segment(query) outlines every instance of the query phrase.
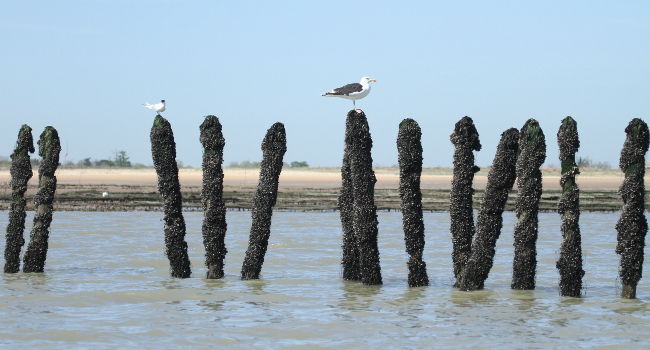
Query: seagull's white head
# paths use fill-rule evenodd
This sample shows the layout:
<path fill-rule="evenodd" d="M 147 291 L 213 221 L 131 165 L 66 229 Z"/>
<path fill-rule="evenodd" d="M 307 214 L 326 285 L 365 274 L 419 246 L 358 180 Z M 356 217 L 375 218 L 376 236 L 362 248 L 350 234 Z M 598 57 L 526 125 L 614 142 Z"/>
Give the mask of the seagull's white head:
<path fill-rule="evenodd" d="M 375 82 L 378 80 L 368 77 L 362 77 L 360 83 L 363 84 L 368 84 L 370 82 Z"/>

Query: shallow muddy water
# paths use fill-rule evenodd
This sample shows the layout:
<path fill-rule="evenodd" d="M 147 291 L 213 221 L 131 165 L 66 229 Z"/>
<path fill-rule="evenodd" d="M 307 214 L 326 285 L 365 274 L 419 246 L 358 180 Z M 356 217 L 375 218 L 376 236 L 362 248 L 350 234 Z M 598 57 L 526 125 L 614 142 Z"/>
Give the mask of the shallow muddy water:
<path fill-rule="evenodd" d="M 620 300 L 617 277 L 618 257 L 614 251 L 618 213 L 584 213 L 580 219 L 583 238 L 585 298 L 560 298 L 557 285 L 559 277 L 555 266 L 561 241 L 558 214 L 541 212 L 538 251 L 537 287 L 536 291 L 510 291 L 514 214 L 506 213 L 494 267 L 483 291 L 463 292 L 453 290 L 449 213 L 424 213 L 427 240 L 425 255 L 431 286 L 408 289 L 406 262 L 400 212 L 379 212 L 379 240 L 384 286 L 370 287 L 340 280 L 340 223 L 338 213 L 276 212 L 261 281 L 240 281 L 239 274 L 250 227 L 250 211 L 228 211 L 226 278 L 222 280 L 205 280 L 201 231 L 202 212 L 187 212 L 188 241 L 193 270 L 192 279 L 170 279 L 163 249 L 162 212 L 55 212 L 45 274 L 0 274 L 0 346 L 10 348 L 158 348 L 312 349 L 340 348 L 379 349 L 414 348 L 650 348 L 650 276 L 640 280 L 637 300 Z M 8 214 L 0 211 L 0 227 L 5 231 Z M 31 226 L 32 212 L 26 221 Z M 4 236 L 0 248 L 4 252 Z"/>

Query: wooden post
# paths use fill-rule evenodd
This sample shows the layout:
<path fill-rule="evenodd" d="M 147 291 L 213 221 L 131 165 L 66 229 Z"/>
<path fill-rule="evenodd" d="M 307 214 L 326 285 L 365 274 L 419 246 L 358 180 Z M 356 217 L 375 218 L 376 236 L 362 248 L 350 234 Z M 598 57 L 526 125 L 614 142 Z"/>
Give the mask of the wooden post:
<path fill-rule="evenodd" d="M 260 177 L 256 193 L 253 201 L 252 218 L 252 223 L 248 247 L 241 271 L 242 280 L 259 279 L 270 235 L 272 212 L 277 199 L 279 177 L 283 164 L 283 157 L 286 151 L 286 137 L 284 125 L 276 122 L 268 131 L 262 143 L 263 158 L 260 167 Z"/>
<path fill-rule="evenodd" d="M 397 141 L 398 155 L 400 170 L 400 194 L 406 250 L 410 257 L 408 263 L 408 283 L 410 287 L 425 286 L 429 284 L 426 267 L 423 257 L 423 251 L 425 244 L 425 230 L 423 221 L 421 188 L 420 183 L 422 168 L 422 160 L 421 129 L 415 120 L 407 118 L 400 123 Z"/>
<path fill-rule="evenodd" d="M 367 120 L 363 111 L 358 109 L 352 112 L 350 133 L 346 137 L 346 143 L 351 143 L 350 154 L 350 164 L 353 189 L 353 224 L 359 251 L 359 264 L 362 283 L 368 285 L 377 285 L 382 284 L 378 245 L 377 246 L 378 224 L 374 199 L 374 187 L 376 180 L 372 165 L 372 158 L 371 153 L 372 141 Z"/>
<path fill-rule="evenodd" d="M 560 274 L 559 288 L 561 296 L 580 297 L 584 272 L 582 265 L 581 237 L 579 223 L 580 210 L 579 205 L 579 190 L 575 178 L 580 172 L 575 161 L 575 154 L 578 150 L 580 145 L 576 121 L 570 117 L 566 117 L 562 122 L 557 135 L 558 144 L 560 153 L 561 169 L 562 176 L 560 182 L 562 194 L 558 204 L 558 210 L 562 221 L 561 228 L 563 239 L 560 251 L 560 257 L 556 264 Z"/>
<path fill-rule="evenodd" d="M 528 290 L 535 289 L 536 261 L 536 243 L 538 235 L 538 218 L 539 202 L 542 191 L 542 177 L 540 169 L 546 157 L 546 150 L 545 137 L 536 119 L 528 119 L 519 133 L 519 152 L 516 164 L 518 195 L 515 206 L 517 221 L 514 231 L 514 248 L 513 273 L 511 289 Z"/>
<path fill-rule="evenodd" d="M 649 133 L 647 124 L 640 119 L 634 118 L 625 129 L 627 135 L 620 157 L 620 169 L 625 173 L 625 178 L 619 190 L 623 200 L 621 216 L 616 226 L 618 232 L 616 252 L 621 255 L 620 267 L 619 272 L 622 284 L 621 298 L 636 298 L 636 287 L 642 275 L 642 268 L 644 256 L 645 237 L 648 227 L 644 212 L 644 202 L 645 189 L 644 185 L 645 165 L 645 155 L 648 150 L 649 142 Z"/>
<path fill-rule="evenodd" d="M 24 197 L 27 187 L 28 181 L 33 177 L 29 153 L 34 153 L 32 130 L 28 125 L 23 125 L 19 131 L 15 149 L 11 156 L 11 170 L 10 168 L 11 179 L 10 184 L 12 188 L 12 202 L 9 213 L 9 223 L 7 227 L 5 251 L 4 254 L 5 260 L 4 273 L 16 273 L 20 271 L 20 253 L 25 242 L 24 237 L 24 233 L 26 214 L 26 200 Z"/>
<path fill-rule="evenodd" d="M 502 226 L 502 216 L 509 193 L 515 181 L 516 175 L 515 169 L 518 147 L 518 129 L 512 128 L 502 133 L 493 164 L 488 175 L 488 181 L 477 222 L 477 231 L 472 244 L 470 257 L 467 261 L 462 273 L 460 289 L 467 291 L 482 289 L 493 264 L 496 242 L 500 234 Z"/>
<path fill-rule="evenodd" d="M 189 278 L 191 274 L 191 268 L 187 250 L 187 244 L 184 238 L 186 233 L 186 227 L 182 211 L 182 199 L 180 185 L 178 177 L 178 167 L 176 161 L 176 146 L 172 129 L 170 124 L 163 116 L 157 115 L 152 126 L 150 136 L 153 161 L 158 178 L 158 189 L 163 201 L 165 242 L 167 256 L 170 262 L 171 276 L 178 278 Z"/>
<path fill-rule="evenodd" d="M 58 167 L 61 148 L 57 130 L 51 126 L 47 126 L 40 136 L 38 143 L 39 147 L 39 155 L 43 158 L 39 167 L 39 188 L 34 200 L 36 210 L 33 227 L 30 236 L 30 241 L 24 256 L 23 265 L 23 272 L 43 272 L 46 260 L 48 247 L 49 231 L 52 219 L 53 205 L 54 195 L 56 190 L 57 180 L 54 174 Z"/>
<path fill-rule="evenodd" d="M 481 151 L 481 146 L 478 133 L 472 119 L 466 116 L 456 123 L 454 131 L 449 138 L 455 147 L 453 158 L 453 176 L 450 194 L 450 213 L 451 223 L 450 228 L 453 246 L 452 257 L 454 267 L 455 287 L 460 285 L 461 273 L 471 253 L 471 245 L 475 230 L 473 212 L 473 198 L 474 190 L 472 186 L 474 174 L 481 169 L 474 164 L 474 156 L 473 151 Z"/>
<path fill-rule="evenodd" d="M 354 200 L 353 195 L 353 188 L 350 162 L 351 138 L 347 136 L 352 130 L 352 124 L 353 118 L 356 113 L 354 109 L 347 114 L 346 124 L 344 153 L 341 170 L 342 183 L 338 203 L 343 234 L 342 235 L 342 259 L 343 279 L 348 280 L 361 280 L 359 260 L 359 249 L 357 243 L 358 241 L 354 230 L 353 219 L 354 215 L 353 204 Z"/>
<path fill-rule="evenodd" d="M 203 177 L 202 200 L 204 212 L 202 231 L 206 255 L 207 279 L 218 279 L 224 277 L 224 266 L 223 262 L 227 251 L 225 244 L 225 237 L 227 228 L 226 217 L 226 210 L 223 198 L 223 180 L 224 176 L 222 166 L 225 141 L 222 134 L 222 127 L 217 116 L 208 115 L 200 127 L 200 140 L 203 146 Z"/>

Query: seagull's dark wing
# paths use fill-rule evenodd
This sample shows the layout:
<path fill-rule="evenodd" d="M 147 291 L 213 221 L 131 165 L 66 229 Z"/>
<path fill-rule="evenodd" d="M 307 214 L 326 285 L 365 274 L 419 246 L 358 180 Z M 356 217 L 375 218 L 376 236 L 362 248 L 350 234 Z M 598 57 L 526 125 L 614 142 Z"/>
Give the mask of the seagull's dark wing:
<path fill-rule="evenodd" d="M 325 94 L 326 95 L 343 95 L 347 96 L 353 93 L 357 92 L 361 92 L 363 88 L 361 84 L 359 83 L 351 83 L 339 88 L 337 88 Z"/>

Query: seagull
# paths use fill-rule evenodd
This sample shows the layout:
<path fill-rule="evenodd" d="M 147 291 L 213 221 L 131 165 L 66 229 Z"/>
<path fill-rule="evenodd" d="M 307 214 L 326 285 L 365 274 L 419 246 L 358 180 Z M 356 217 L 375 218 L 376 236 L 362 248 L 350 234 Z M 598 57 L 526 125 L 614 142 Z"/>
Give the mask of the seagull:
<path fill-rule="evenodd" d="M 160 113 L 165 111 L 166 107 L 165 100 L 161 100 L 161 102 L 159 103 L 154 104 L 144 103 L 144 107 L 154 111 L 159 114 Z"/>
<path fill-rule="evenodd" d="M 105 191 L 102 193 L 102 197 L 105 198 L 107 198 L 109 195 L 109 193 Z"/>
<path fill-rule="evenodd" d="M 356 107 L 356 100 L 366 97 L 370 91 L 370 82 L 376 82 L 376 80 L 368 77 L 362 77 L 359 83 L 352 83 L 335 89 L 322 95 L 322 96 L 333 97 L 338 97 L 353 100 L 353 106 Z"/>

